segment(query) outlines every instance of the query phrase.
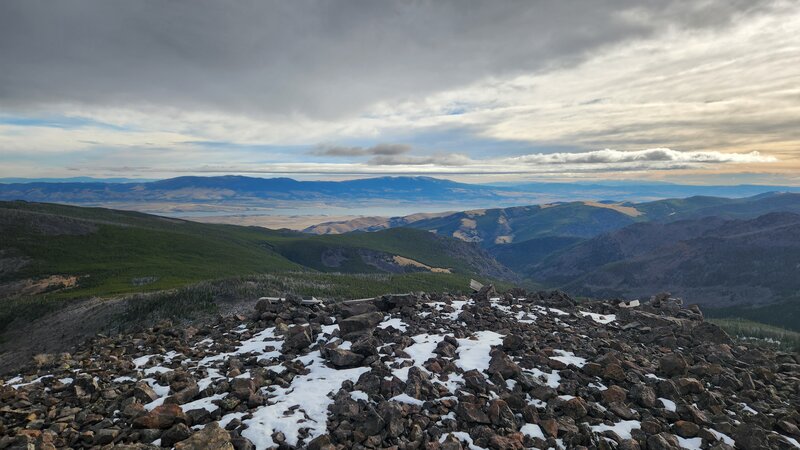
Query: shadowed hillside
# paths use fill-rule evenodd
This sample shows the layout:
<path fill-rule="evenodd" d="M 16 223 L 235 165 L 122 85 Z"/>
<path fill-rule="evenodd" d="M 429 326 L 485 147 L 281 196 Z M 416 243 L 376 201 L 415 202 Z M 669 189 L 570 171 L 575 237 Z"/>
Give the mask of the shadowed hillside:
<path fill-rule="evenodd" d="M 741 311 L 762 309 L 759 319 L 796 328 L 800 301 L 800 279 L 796 276 L 800 263 L 800 215 L 789 213 L 772 213 L 753 219 L 746 220 L 736 219 L 708 218 L 665 223 L 641 223 L 580 243 L 545 260 L 530 271 L 530 277 L 549 285 L 556 285 L 581 295 L 621 296 L 631 298 L 643 296 L 656 286 L 680 296 L 690 303 L 716 308 Z"/>

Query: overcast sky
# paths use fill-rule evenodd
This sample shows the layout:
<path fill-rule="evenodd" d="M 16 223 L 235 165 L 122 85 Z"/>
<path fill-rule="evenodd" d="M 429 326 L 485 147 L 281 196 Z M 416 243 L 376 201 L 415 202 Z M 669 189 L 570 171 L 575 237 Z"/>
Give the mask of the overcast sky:
<path fill-rule="evenodd" d="M 0 177 L 60 177 L 79 176 L 160 178 L 177 175 L 230 173 L 307 178 L 353 177 L 374 174 L 428 174 L 467 180 L 653 179 L 679 182 L 800 184 L 800 2 L 751 0 L 440 1 L 209 1 L 7 0 L 0 2 Z"/>

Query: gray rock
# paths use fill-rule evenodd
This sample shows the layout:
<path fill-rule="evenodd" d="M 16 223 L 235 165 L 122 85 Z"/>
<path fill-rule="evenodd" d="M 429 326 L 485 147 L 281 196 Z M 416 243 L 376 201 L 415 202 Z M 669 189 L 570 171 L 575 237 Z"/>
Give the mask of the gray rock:
<path fill-rule="evenodd" d="M 340 368 L 344 368 L 355 367 L 361 364 L 364 359 L 363 356 L 348 350 L 337 348 L 332 349 L 326 349 L 324 353 L 326 360 L 335 367 Z"/>
<path fill-rule="evenodd" d="M 350 337 L 354 335 L 367 333 L 373 330 L 377 325 L 379 323 L 383 321 L 384 315 L 379 312 L 368 312 L 366 313 L 353 316 L 342 319 L 339 323 L 340 334 L 341 333 L 343 337 Z"/>

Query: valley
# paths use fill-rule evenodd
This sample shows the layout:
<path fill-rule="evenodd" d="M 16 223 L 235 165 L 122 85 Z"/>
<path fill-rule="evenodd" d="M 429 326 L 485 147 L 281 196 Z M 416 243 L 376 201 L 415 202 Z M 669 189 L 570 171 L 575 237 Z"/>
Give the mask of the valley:
<path fill-rule="evenodd" d="M 49 310 L 60 302 L 96 297 L 120 296 L 178 288 L 203 281 L 262 274 L 308 273 L 385 274 L 409 280 L 398 291 L 419 289 L 421 277 L 428 277 L 424 285 L 466 289 L 468 278 L 523 285 L 530 288 L 558 288 L 577 296 L 635 298 L 663 289 L 699 305 L 711 316 L 744 318 L 797 330 L 800 322 L 800 287 L 794 274 L 800 264 L 800 194 L 768 193 L 746 198 L 694 197 L 637 203 L 583 201 L 400 216 L 359 218 L 313 225 L 302 232 L 241 225 L 204 223 L 127 211 L 24 202 L 0 203 L 1 250 L 0 291 L 6 299 L 0 323 L 9 324 L 25 309 L 16 305 L 36 305 L 31 312 Z"/>

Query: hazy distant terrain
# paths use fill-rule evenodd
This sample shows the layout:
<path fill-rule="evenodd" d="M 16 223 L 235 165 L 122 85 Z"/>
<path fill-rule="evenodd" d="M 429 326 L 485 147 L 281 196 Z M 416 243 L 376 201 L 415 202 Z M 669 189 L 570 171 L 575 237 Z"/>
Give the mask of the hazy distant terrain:
<path fill-rule="evenodd" d="M 319 215 L 211 215 L 207 216 L 191 216 L 190 220 L 199 222 L 208 223 L 227 224 L 247 226 L 255 226 L 273 229 L 281 229 L 302 230 L 329 221 L 348 223 L 362 220 L 362 216 L 346 215 L 339 216 Z"/>
<path fill-rule="evenodd" d="M 313 224 L 299 216 L 324 216 L 316 223 L 340 220 L 341 216 L 364 216 L 393 217 L 424 213 L 518 206 L 559 202 L 608 200 L 638 202 L 669 198 L 680 198 L 697 195 L 732 197 L 746 197 L 770 191 L 787 191 L 800 192 L 800 187 L 744 185 L 734 186 L 699 186 L 662 183 L 638 183 L 628 182 L 587 184 L 577 183 L 520 183 L 496 185 L 463 183 L 428 177 L 385 177 L 338 181 L 299 181 L 288 178 L 259 178 L 238 176 L 196 177 L 191 176 L 156 181 L 106 180 L 79 179 L 63 182 L 45 181 L 21 182 L 15 178 L 0 183 L 0 200 L 20 200 L 63 203 L 87 206 L 99 206 L 187 218 L 203 217 L 203 221 L 259 225 L 258 216 L 285 216 L 277 221 L 288 228 L 301 229 Z M 287 217 L 296 217 L 297 226 Z"/>

